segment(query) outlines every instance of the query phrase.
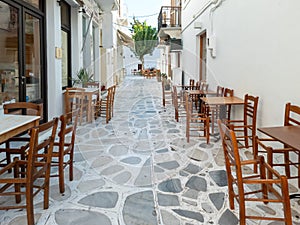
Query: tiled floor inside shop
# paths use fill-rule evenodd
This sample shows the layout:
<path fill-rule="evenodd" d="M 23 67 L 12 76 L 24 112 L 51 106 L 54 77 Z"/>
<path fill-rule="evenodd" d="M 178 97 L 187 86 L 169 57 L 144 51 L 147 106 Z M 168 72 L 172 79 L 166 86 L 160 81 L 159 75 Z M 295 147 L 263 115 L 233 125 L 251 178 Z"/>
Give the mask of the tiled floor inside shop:
<path fill-rule="evenodd" d="M 49 209 L 42 210 L 42 194 L 35 197 L 35 219 L 38 225 L 152 225 L 160 224 L 169 225 L 185 225 L 208 224 L 233 225 L 239 224 L 237 208 L 233 211 L 229 209 L 228 204 L 227 183 L 223 155 L 220 142 L 212 137 L 210 145 L 205 144 L 205 139 L 192 138 L 189 144 L 185 140 L 185 122 L 183 118 L 179 123 L 174 120 L 174 111 L 172 105 L 162 108 L 161 84 L 154 79 L 146 79 L 142 77 L 129 75 L 117 88 L 113 118 L 107 125 L 102 117 L 90 124 L 84 124 L 78 127 L 76 144 L 75 165 L 75 178 L 73 182 L 66 181 L 67 188 L 63 195 L 59 194 L 57 178 L 51 178 L 51 196 Z M 26 210 L 20 210 L 0 211 L 0 225 L 26 225 Z M 263 207 L 258 207 L 254 204 L 250 207 L 253 214 L 282 214 L 282 209 L 267 205 Z M 294 224 L 300 224 L 300 201 L 292 200 Z M 281 224 L 273 222 L 248 221 L 249 224 Z M 290 185 L 291 193 L 298 192 L 296 186 Z M 250 155 L 250 151 L 244 151 L 244 158 Z"/>

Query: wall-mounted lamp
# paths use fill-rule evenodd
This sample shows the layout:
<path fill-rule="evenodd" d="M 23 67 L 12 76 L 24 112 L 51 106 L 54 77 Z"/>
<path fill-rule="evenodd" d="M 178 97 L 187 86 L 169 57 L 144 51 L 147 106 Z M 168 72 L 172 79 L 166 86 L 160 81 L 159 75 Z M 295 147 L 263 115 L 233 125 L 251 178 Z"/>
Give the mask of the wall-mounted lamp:
<path fill-rule="evenodd" d="M 201 22 L 194 22 L 194 28 L 197 29 L 202 29 L 202 25 Z"/>
<path fill-rule="evenodd" d="M 60 7 L 61 5 L 61 0 L 57 0 L 57 2 L 59 5 Z"/>
<path fill-rule="evenodd" d="M 81 13 L 86 13 L 85 9 L 84 8 L 83 6 L 81 9 L 82 10 L 77 11 L 80 13 L 83 12 Z"/>

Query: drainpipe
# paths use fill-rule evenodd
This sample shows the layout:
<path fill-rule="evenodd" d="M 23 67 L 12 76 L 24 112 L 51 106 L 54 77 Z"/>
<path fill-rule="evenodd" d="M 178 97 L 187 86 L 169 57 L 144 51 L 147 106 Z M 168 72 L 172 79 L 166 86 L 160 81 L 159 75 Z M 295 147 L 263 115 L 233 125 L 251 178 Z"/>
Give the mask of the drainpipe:
<path fill-rule="evenodd" d="M 212 3 L 215 4 L 211 7 L 209 15 L 210 27 L 210 36 L 208 38 L 209 43 L 207 48 L 210 50 L 211 57 L 214 58 L 216 57 L 216 37 L 214 33 L 213 24 L 213 14 L 216 9 L 222 4 L 223 0 L 212 0 Z"/>
<path fill-rule="evenodd" d="M 213 34 L 213 12 L 222 4 L 223 0 L 211 0 L 211 1 L 214 5 L 210 10 L 210 15 L 209 13 L 210 18 L 208 19 L 210 19 L 211 27 L 211 34 Z"/>

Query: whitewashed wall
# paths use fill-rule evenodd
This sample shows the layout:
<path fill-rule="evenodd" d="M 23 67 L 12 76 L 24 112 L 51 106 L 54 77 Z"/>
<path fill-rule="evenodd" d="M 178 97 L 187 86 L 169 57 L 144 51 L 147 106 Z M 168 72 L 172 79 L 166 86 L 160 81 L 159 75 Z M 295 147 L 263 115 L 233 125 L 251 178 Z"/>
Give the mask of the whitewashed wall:
<path fill-rule="evenodd" d="M 226 0 L 210 15 L 210 9 L 213 5 L 209 6 L 193 23 L 192 21 L 196 11 L 195 9 L 200 9 L 204 1 L 190 1 L 183 11 L 183 31 L 182 35 L 183 39 L 183 69 L 186 73 L 198 76 L 199 66 L 198 61 L 195 56 L 198 55 L 199 48 L 197 44 L 197 35 L 206 30 L 208 37 L 215 34 L 216 40 L 216 57 L 212 58 L 208 51 L 207 59 L 208 73 L 207 77 L 210 84 L 210 88 L 214 89 L 217 84 L 227 87 L 233 88 L 237 96 L 242 97 L 247 93 L 261 97 L 259 103 L 258 126 L 267 125 L 278 125 L 283 124 L 283 117 L 285 102 L 290 102 L 300 105 L 300 75 L 299 58 L 300 46 L 299 42 L 300 38 L 300 31 L 299 26 L 300 16 L 299 12 L 300 8 L 300 1 L 296 0 L 283 1 L 281 0 L 253 0 L 249 1 L 231 0 Z M 202 24 L 202 29 L 194 29 L 194 22 L 198 21 Z"/>
<path fill-rule="evenodd" d="M 63 107 L 62 103 L 63 99 L 62 95 L 61 70 L 61 59 L 55 58 L 55 47 L 61 47 L 61 37 L 60 26 L 61 28 L 60 19 L 60 8 L 59 4 L 55 1 L 47 1 L 46 4 L 47 14 L 46 12 L 47 40 L 47 61 L 48 87 L 48 119 L 50 119 L 61 114 L 63 111 Z"/>

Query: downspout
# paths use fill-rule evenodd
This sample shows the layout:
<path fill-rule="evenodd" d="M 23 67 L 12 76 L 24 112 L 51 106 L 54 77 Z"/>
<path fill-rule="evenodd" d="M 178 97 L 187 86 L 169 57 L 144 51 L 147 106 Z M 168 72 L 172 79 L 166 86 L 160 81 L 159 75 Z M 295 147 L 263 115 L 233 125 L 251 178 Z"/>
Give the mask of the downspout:
<path fill-rule="evenodd" d="M 223 0 L 214 0 L 210 1 L 215 5 L 210 9 L 210 15 L 209 13 L 210 18 L 208 19 L 210 19 L 211 27 L 211 33 L 213 36 L 213 12 L 222 4 Z"/>

